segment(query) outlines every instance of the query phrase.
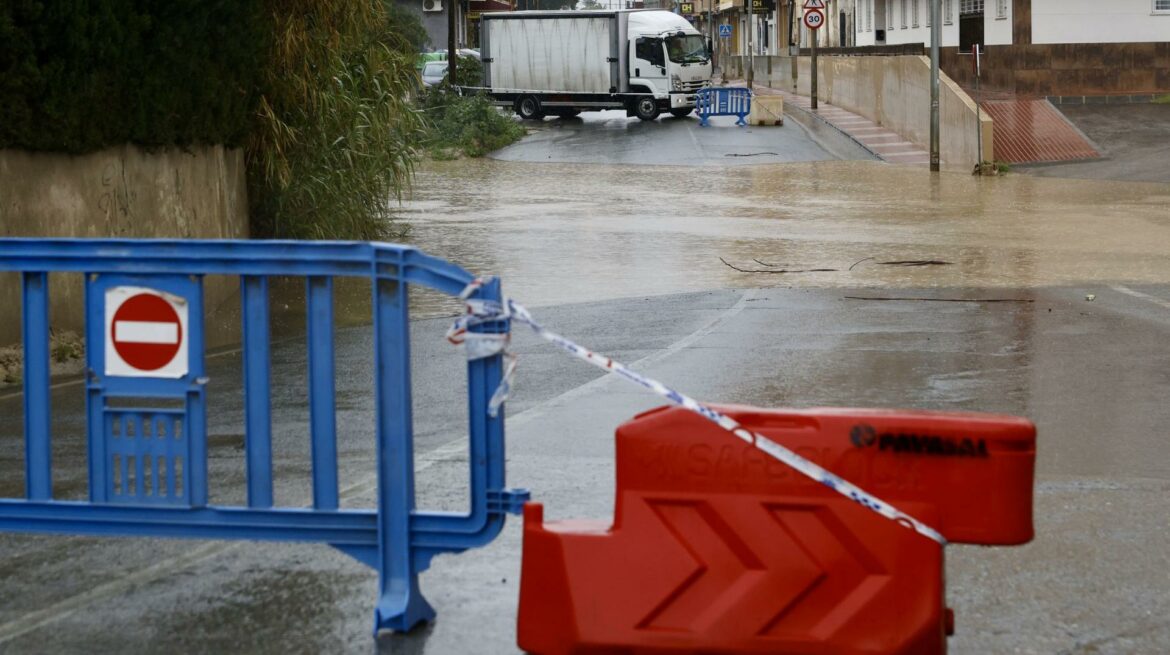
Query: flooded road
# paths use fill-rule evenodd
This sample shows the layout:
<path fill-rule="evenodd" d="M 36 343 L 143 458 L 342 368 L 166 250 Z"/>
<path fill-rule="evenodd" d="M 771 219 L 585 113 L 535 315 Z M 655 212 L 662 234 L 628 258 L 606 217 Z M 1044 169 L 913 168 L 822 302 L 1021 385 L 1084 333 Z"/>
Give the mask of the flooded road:
<path fill-rule="evenodd" d="M 432 163 L 420 171 L 413 199 L 403 209 L 413 244 L 477 270 L 501 274 L 509 293 L 534 305 L 745 286 L 871 287 L 978 287 L 1015 288 L 1109 280 L 1161 283 L 1170 279 L 1170 185 L 1030 178 L 1026 177 L 980 178 L 962 175 L 929 176 L 920 169 L 869 162 L 825 162 L 722 169 L 658 166 L 535 164 L 480 160 Z M 856 263 L 868 257 L 878 261 L 943 260 L 955 265 L 915 268 Z M 719 260 L 751 270 L 831 268 L 833 272 L 794 274 L 743 274 L 730 268 Z"/>
<path fill-rule="evenodd" d="M 473 270 L 501 275 L 507 293 L 532 307 L 734 288 L 853 289 L 857 296 L 904 297 L 927 289 L 943 299 L 1017 300 L 1027 305 L 1003 309 L 985 303 L 972 316 L 1011 315 L 1012 334 L 1003 354 L 1027 354 L 1029 361 L 1012 364 L 1020 371 L 1033 370 L 1041 353 L 1062 369 L 1076 370 L 1087 357 L 1049 351 L 1049 338 L 1086 332 L 1034 306 L 1039 291 L 1057 287 L 1062 297 L 1082 299 L 1081 321 L 1103 320 L 1098 310 L 1118 307 L 1140 296 L 1110 290 L 1097 305 L 1084 304 L 1082 288 L 1114 283 L 1164 285 L 1170 281 L 1170 185 L 1017 177 L 983 178 L 961 175 L 930 176 L 921 169 L 866 162 L 825 162 L 711 170 L 686 167 L 535 164 L 480 160 L 429 164 L 420 174 L 413 200 L 404 207 L 413 243 Z M 1080 454 L 1057 450 L 1042 451 L 1041 472 L 1103 473 L 1101 456 Z M 975 367 L 941 376 L 906 404 L 933 407 L 942 389 L 972 385 L 994 373 Z M 1111 344 L 1116 360 L 1147 357 L 1148 335 Z M 1111 472 L 1122 473 L 1131 465 L 1170 476 L 1170 457 L 1157 462 L 1137 457 Z M 937 316 L 963 310 L 922 302 L 904 313 Z M 1008 408 L 983 396 L 971 409 L 1028 412 L 1027 402 Z M 867 338 L 878 351 L 891 342 L 891 335 L 877 334 Z M 1156 303 L 1141 302 L 1142 317 L 1165 310 Z M 1061 432 L 1080 433 L 1084 424 L 1061 423 Z M 1028 383 L 1018 380 L 1005 385 L 1005 391 Z M 843 397 L 819 401 L 840 404 Z"/>
<path fill-rule="evenodd" d="M 708 401 L 778 406 L 863 405 L 1005 412 L 1029 416 L 1039 427 L 1035 543 L 1019 548 L 954 547 L 948 551 L 948 603 L 956 609 L 959 632 L 950 642 L 952 653 L 1166 652 L 1170 637 L 1170 557 L 1163 534 L 1170 525 L 1170 458 L 1164 454 L 1170 414 L 1170 186 L 1153 184 L 1075 181 L 1027 177 L 975 178 L 867 162 L 816 162 L 737 167 L 535 163 L 489 160 L 430 162 L 419 171 L 412 199 L 399 210 L 413 245 L 477 272 L 501 275 L 507 292 L 536 311 L 548 326 Z M 503 536 L 489 548 L 437 559 L 421 586 L 440 614 L 435 626 L 373 642 L 368 634 L 375 586 L 371 571 L 324 546 L 1 536 L 0 650 L 157 652 L 161 650 L 288 652 L 513 653 L 520 524 L 511 520 Z M 519 330 L 520 373 L 509 407 L 509 483 L 530 488 L 553 518 L 609 516 L 613 497 L 612 432 L 618 422 L 659 403 L 558 354 Z M 459 509 L 467 465 L 460 438 L 466 422 L 460 361 L 441 336 L 457 302 L 422 293 L 413 299 L 412 336 L 420 507 Z M 352 325 L 337 332 L 344 507 L 372 504 L 369 329 Z M 307 498 L 303 341 L 293 320 L 273 349 L 274 410 L 279 502 L 297 505 Z M 242 422 L 238 355 L 228 353 L 212 362 L 212 468 L 217 502 L 238 502 L 242 496 Z M 65 387 L 54 392 L 55 426 L 74 435 L 56 442 L 61 490 L 76 497 L 84 492 L 83 443 L 77 436 L 81 391 Z M 4 491 L 19 493 L 20 425 L 4 424 Z M 19 414 L 21 398 L 0 398 L 4 417 Z"/>

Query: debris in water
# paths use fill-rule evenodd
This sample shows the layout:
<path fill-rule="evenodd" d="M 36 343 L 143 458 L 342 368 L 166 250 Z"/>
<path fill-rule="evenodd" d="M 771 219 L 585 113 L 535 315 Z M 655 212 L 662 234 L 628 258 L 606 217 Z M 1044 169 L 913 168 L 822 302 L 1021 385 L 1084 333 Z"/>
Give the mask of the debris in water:
<path fill-rule="evenodd" d="M 721 257 L 720 261 L 732 269 L 740 272 L 751 273 L 779 274 L 794 273 L 829 272 L 837 272 L 838 269 L 825 268 L 803 269 L 796 270 L 778 269 L 742 269 L 731 264 Z M 769 266 L 767 263 L 762 265 Z"/>

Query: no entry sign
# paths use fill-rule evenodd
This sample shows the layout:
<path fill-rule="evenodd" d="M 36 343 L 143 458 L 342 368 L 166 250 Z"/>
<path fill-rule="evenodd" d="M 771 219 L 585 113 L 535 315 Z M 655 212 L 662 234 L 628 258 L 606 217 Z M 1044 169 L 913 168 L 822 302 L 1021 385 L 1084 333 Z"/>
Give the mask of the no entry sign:
<path fill-rule="evenodd" d="M 182 378 L 189 370 L 188 341 L 188 304 L 185 298 L 156 290 L 139 287 L 121 286 L 107 289 L 105 299 L 106 332 L 105 345 L 105 373 L 111 376 L 167 378 Z"/>

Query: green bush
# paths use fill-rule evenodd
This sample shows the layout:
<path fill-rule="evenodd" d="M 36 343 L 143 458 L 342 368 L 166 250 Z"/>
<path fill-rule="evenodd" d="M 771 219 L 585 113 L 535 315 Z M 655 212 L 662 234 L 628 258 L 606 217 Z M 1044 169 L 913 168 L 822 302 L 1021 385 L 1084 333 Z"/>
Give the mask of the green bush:
<path fill-rule="evenodd" d="M 453 151 L 472 157 L 479 157 L 517 141 L 525 135 L 525 129 L 511 117 L 498 111 L 484 95 L 461 96 L 445 84 L 432 88 L 423 99 L 424 111 L 429 124 L 428 129 L 427 145 L 433 156 L 443 158 Z M 457 69 L 457 77 L 461 76 Z"/>
<path fill-rule="evenodd" d="M 199 143 L 241 146 L 249 130 L 257 98 L 257 82 L 268 33 L 256 3 L 236 0 L 3 0 L 0 4 L 0 148 L 82 153 L 131 142 L 145 147 Z"/>
<path fill-rule="evenodd" d="M 456 68 L 456 84 L 461 87 L 481 87 L 482 83 L 483 68 L 480 60 L 471 57 L 459 56 Z M 443 80 L 450 83 L 449 74 Z"/>

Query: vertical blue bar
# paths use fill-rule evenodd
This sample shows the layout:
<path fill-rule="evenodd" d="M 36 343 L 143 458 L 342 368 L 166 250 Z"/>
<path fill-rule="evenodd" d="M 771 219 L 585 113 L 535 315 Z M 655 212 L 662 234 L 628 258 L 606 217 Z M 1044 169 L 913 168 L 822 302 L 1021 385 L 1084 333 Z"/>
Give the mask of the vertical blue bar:
<path fill-rule="evenodd" d="M 271 469 L 271 427 L 270 380 L 268 280 L 264 276 L 243 275 L 241 290 L 242 301 L 245 414 L 245 436 L 247 497 L 248 507 L 265 508 L 273 506 L 273 489 Z"/>
<path fill-rule="evenodd" d="M 306 282 L 307 327 L 312 465 L 314 508 L 325 510 L 337 509 L 339 505 L 338 490 L 335 399 L 335 367 L 333 347 L 333 310 L 332 279 L 328 277 L 308 276 Z"/>
<path fill-rule="evenodd" d="M 85 302 L 86 360 L 89 373 L 86 377 L 87 443 L 89 479 L 89 498 L 91 502 L 108 502 L 112 495 L 112 481 L 108 474 L 112 465 L 107 459 L 106 436 L 109 432 L 107 428 L 102 388 L 104 372 L 104 349 L 97 344 L 104 344 L 106 331 L 104 305 L 104 295 L 93 288 L 100 276 L 93 274 L 85 276 Z"/>
<path fill-rule="evenodd" d="M 410 536 L 410 521 L 414 506 L 414 474 L 412 444 L 412 412 L 407 285 L 403 282 L 375 277 L 373 302 L 375 354 L 376 433 L 377 438 L 379 566 L 380 599 L 376 611 L 375 629 L 407 630 L 422 621 L 432 619 L 436 614 L 419 591 Z"/>
<path fill-rule="evenodd" d="M 127 423 L 133 422 L 135 435 L 133 450 L 135 481 L 135 497 L 140 503 L 146 500 L 145 456 L 148 448 L 147 440 L 145 436 L 145 417 L 141 414 L 125 414 L 124 419 Z"/>
<path fill-rule="evenodd" d="M 503 423 L 505 414 L 502 409 L 494 418 L 489 415 L 489 403 L 502 377 L 502 355 L 468 361 L 469 437 L 471 520 L 478 521 L 487 513 L 487 489 L 501 489 L 504 483 Z M 501 286 L 498 278 L 494 278 L 484 285 L 477 297 L 491 301 L 502 302 Z M 471 329 L 476 332 L 500 333 L 507 331 L 507 323 L 501 322 L 494 324 L 484 324 Z"/>
<path fill-rule="evenodd" d="M 206 506 L 209 500 L 208 481 L 205 376 L 205 350 L 203 290 L 200 277 L 200 284 L 196 286 L 189 300 L 189 347 L 190 376 L 195 382 L 187 393 L 186 406 L 186 423 L 183 427 L 182 440 L 186 442 L 188 457 L 184 467 L 182 480 L 184 501 L 189 505 L 199 507 Z M 173 423 L 169 439 L 173 437 L 175 428 Z"/>
<path fill-rule="evenodd" d="M 48 276 L 46 272 L 25 272 L 22 277 L 23 283 L 22 294 L 23 298 L 24 412 L 26 481 L 26 498 L 35 501 L 48 501 L 51 497 L 49 327 Z"/>

